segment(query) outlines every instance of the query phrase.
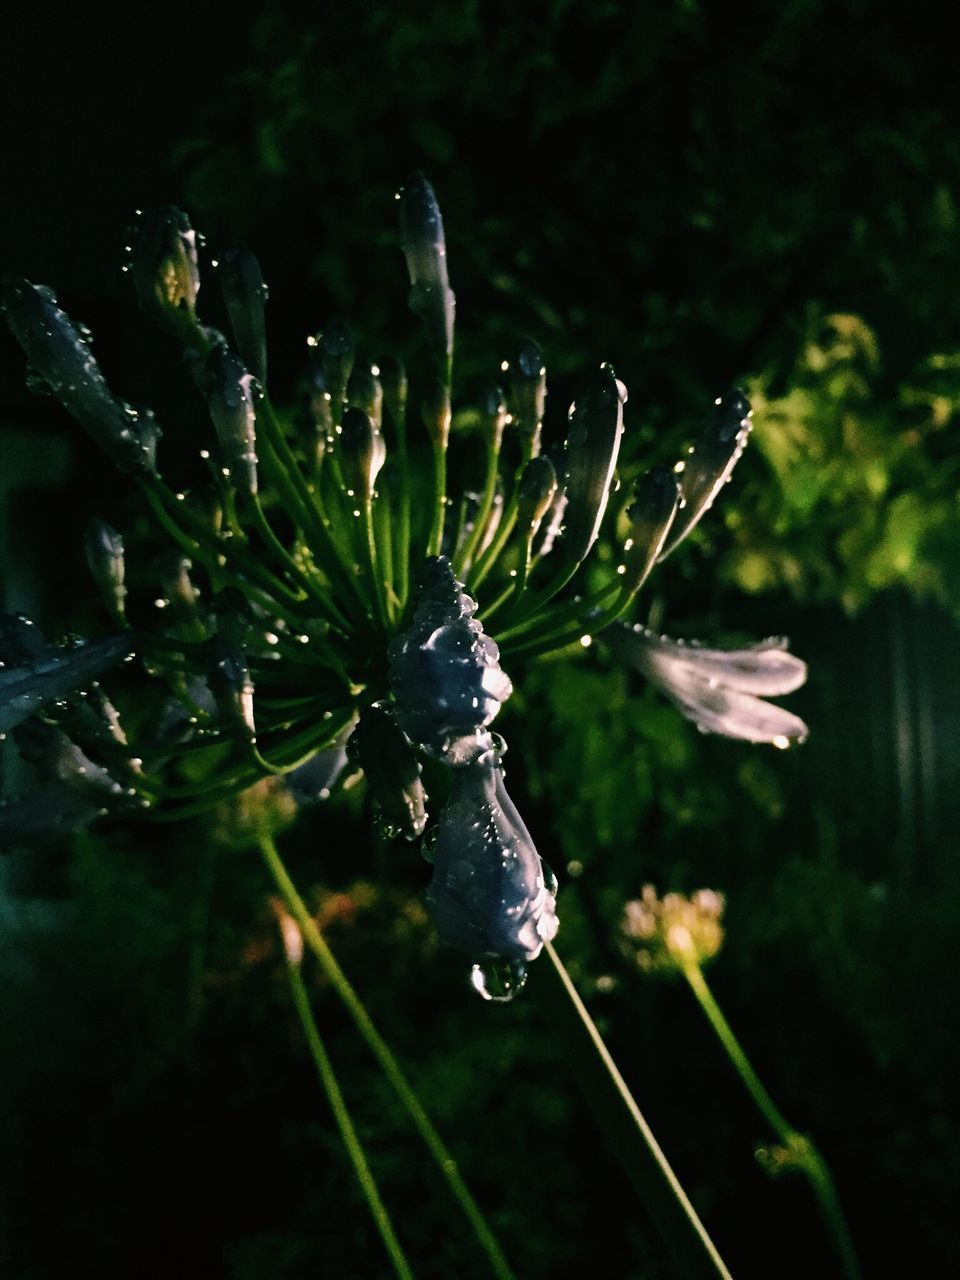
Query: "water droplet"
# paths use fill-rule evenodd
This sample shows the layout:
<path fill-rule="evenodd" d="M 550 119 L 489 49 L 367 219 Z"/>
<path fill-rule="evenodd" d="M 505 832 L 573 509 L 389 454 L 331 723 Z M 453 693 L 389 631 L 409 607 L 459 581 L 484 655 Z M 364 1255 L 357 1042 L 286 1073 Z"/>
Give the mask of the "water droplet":
<path fill-rule="evenodd" d="M 489 1001 L 506 1003 L 512 1001 L 525 985 L 527 974 L 526 966 L 523 962 L 510 960 L 502 957 L 487 957 L 483 961 L 473 964 L 470 975 L 471 984 L 482 998 Z"/>
<path fill-rule="evenodd" d="M 421 854 L 425 861 L 432 864 L 434 860 L 434 851 L 436 847 L 439 835 L 439 825 L 434 825 L 425 831 L 421 840 L 420 849 Z"/>

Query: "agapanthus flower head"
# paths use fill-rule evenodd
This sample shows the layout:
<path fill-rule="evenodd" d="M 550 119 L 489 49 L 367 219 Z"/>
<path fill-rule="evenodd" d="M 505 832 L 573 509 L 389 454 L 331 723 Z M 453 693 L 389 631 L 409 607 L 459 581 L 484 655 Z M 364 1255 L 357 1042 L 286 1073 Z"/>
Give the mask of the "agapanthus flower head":
<path fill-rule="evenodd" d="M 252 251 L 234 244 L 216 264 L 233 340 L 201 322 L 199 242 L 184 214 L 170 207 L 140 219 L 130 262 L 141 308 L 178 342 L 186 369 L 206 401 L 211 427 L 199 450 L 206 482 L 177 476 L 180 460 L 157 459 L 160 431 L 150 411 L 135 410 L 112 394 L 81 329 L 67 317 L 48 288 L 17 280 L 4 287 L 6 316 L 33 372 L 121 469 L 135 475 L 163 551 L 98 522 L 87 540 L 88 558 L 115 633 L 86 643 L 49 644 L 24 622 L 0 622 L 0 730 L 20 729 L 25 752 L 35 757 L 50 831 L 91 820 L 105 807 L 176 819 L 243 797 L 244 823 L 258 802 L 278 820 L 327 800 L 339 782 L 364 774 L 382 834 L 419 838 L 430 820 L 420 767 L 446 777 L 451 792 L 434 829 L 434 872 L 428 898 L 441 938 L 472 955 L 474 986 L 490 999 L 507 999 L 522 986 L 522 969 L 556 933 L 555 885 L 505 787 L 495 721 L 514 687 L 504 668 L 579 646 L 580 636 L 595 632 L 706 730 L 782 745 L 806 735 L 802 721 L 763 699 L 802 684 L 805 667 L 775 642 L 733 652 L 688 645 L 620 624 L 655 566 L 691 532 L 728 479 L 749 433 L 750 406 L 737 388 L 718 397 L 683 461 L 637 475 L 628 457 L 626 512 L 610 512 L 627 420 L 625 386 L 604 363 L 579 391 L 552 443 L 547 408 L 547 359 L 534 339 L 520 338 L 472 413 L 459 403 L 453 377 L 455 307 L 440 207 L 427 179 L 415 174 L 397 197 L 412 309 L 422 322 L 429 360 L 411 384 L 398 355 L 358 360 L 352 331 L 335 318 L 307 340 L 308 361 L 287 414 L 267 391 L 266 285 Z M 135 652 L 147 678 L 130 694 L 132 741 L 96 681 Z M 473 420 L 481 438 L 464 442 L 481 459 L 461 494 L 448 492 L 458 421 Z M 0 820 L 0 839 L 36 838 L 39 824 L 28 794 Z M 625 522 L 630 538 L 592 557 L 597 541 L 622 538 Z"/>
<path fill-rule="evenodd" d="M 723 941 L 722 915 L 726 904 L 723 895 L 711 889 L 701 889 L 688 896 L 670 892 L 659 898 L 653 885 L 645 885 L 639 898 L 625 904 L 620 932 L 627 951 L 642 969 L 653 972 L 677 972 L 690 965 L 701 965 L 718 954 Z"/>

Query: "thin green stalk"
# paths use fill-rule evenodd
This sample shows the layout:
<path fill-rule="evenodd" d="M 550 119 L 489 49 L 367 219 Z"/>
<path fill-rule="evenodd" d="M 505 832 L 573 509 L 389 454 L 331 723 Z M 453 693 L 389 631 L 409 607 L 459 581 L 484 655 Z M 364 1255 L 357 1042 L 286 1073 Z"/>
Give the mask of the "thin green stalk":
<path fill-rule="evenodd" d="M 706 981 L 700 966 L 692 957 L 682 961 L 682 971 L 697 1001 L 757 1107 L 775 1133 L 803 1170 L 815 1194 L 827 1227 L 835 1242 L 846 1275 L 852 1280 L 859 1280 L 861 1271 L 829 1168 L 811 1139 L 795 1130 L 785 1118 L 770 1096 L 735 1036 Z"/>
<path fill-rule="evenodd" d="M 486 449 L 486 466 L 484 488 L 475 517 L 474 525 L 455 562 L 455 569 L 458 577 L 463 581 L 470 570 L 475 552 L 481 541 L 495 501 L 500 449 L 490 446 Z"/>
<path fill-rule="evenodd" d="M 376 622 L 385 633 L 388 629 L 386 598 L 386 585 L 380 565 L 373 520 L 372 501 L 369 497 L 362 501 L 362 514 L 368 566 L 371 578 L 371 592 Z"/>
<path fill-rule="evenodd" d="M 629 1090 L 553 946 L 545 944 L 546 961 L 531 968 L 530 987 L 539 1000 L 587 1100 L 594 1111 L 608 1141 L 649 1213 L 650 1220 L 659 1228 L 684 1280 L 716 1280 L 716 1276 L 731 1280 L 729 1272 Z"/>
<path fill-rule="evenodd" d="M 427 556 L 437 556 L 441 552 L 446 508 L 446 447 L 435 440 L 433 447 L 434 475 L 434 514 L 426 552 Z"/>
<path fill-rule="evenodd" d="M 287 949 L 286 967 L 293 1003 L 299 1018 L 305 1038 L 359 1184 L 396 1275 L 402 1280 L 413 1280 L 413 1274 L 397 1237 L 350 1116 L 331 1061 L 319 1032 L 298 964 Z M 285 926 L 281 920 L 281 933 Z"/>
<path fill-rule="evenodd" d="M 359 997 L 347 979 L 292 881 L 270 834 L 261 828 L 258 844 L 266 865 L 288 909 L 301 929 L 306 943 L 317 959 L 327 979 L 343 1003 L 438 1167 L 471 1226 L 497 1280 L 516 1280 L 480 1209 L 466 1185 L 452 1157 L 406 1078 L 392 1052 L 376 1029 Z"/>

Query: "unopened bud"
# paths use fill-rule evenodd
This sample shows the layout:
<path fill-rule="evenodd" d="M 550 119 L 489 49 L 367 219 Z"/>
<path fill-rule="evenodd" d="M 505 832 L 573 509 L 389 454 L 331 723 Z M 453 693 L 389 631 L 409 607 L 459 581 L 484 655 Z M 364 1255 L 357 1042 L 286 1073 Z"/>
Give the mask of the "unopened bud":
<path fill-rule="evenodd" d="M 126 589 L 124 583 L 125 569 L 123 537 L 107 523 L 100 520 L 94 520 L 88 525 L 85 536 L 85 549 L 88 566 L 107 609 L 120 626 L 125 624 L 125 605 Z"/>
<path fill-rule="evenodd" d="M 267 383 L 267 358 L 265 320 L 265 304 L 269 292 L 264 282 L 259 262 L 250 250 L 242 244 L 237 243 L 228 248 L 219 258 L 218 275 L 231 326 L 239 353 L 248 368 L 263 386 Z"/>
<path fill-rule="evenodd" d="M 546 371 L 541 350 L 531 339 L 524 339 L 512 366 L 512 385 L 515 408 L 515 421 L 524 455 L 530 458 L 536 457 L 540 451 L 540 437 L 545 408 L 546 384 Z"/>
<path fill-rule="evenodd" d="M 623 431 L 623 405 L 627 393 L 609 365 L 604 365 L 597 377 L 571 407 L 566 452 L 568 506 L 566 510 L 563 556 L 568 563 L 579 564 L 589 552 L 596 540 L 607 505 Z"/>
<path fill-rule="evenodd" d="M 490 450 L 495 456 L 500 453 L 503 435 L 508 417 L 507 408 L 503 392 L 499 386 L 491 384 L 481 394 L 479 407 L 482 424 L 482 430 Z"/>
<path fill-rule="evenodd" d="M 634 486 L 633 500 L 627 512 L 630 523 L 630 539 L 625 552 L 624 589 L 632 593 L 639 590 L 660 555 L 677 511 L 680 496 L 675 474 L 669 467 L 660 465 L 653 468 L 639 479 Z"/>
<path fill-rule="evenodd" d="M 354 363 L 355 351 L 354 339 L 349 329 L 343 321 L 334 318 L 328 324 L 318 339 L 322 366 L 331 396 L 338 405 L 343 402 Z"/>
<path fill-rule="evenodd" d="M 442 449 L 447 449 L 451 423 L 451 408 L 449 390 L 442 381 L 436 380 L 425 395 L 421 403 L 421 412 L 431 440 Z"/>
<path fill-rule="evenodd" d="M 430 347 L 445 366 L 451 359 L 453 348 L 455 297 L 449 286 L 443 221 L 433 188 L 421 173 L 416 173 L 399 192 L 401 238 L 410 280 L 409 306 L 423 321 Z"/>
<path fill-rule="evenodd" d="M 550 459 L 543 454 L 529 461 L 522 474 L 518 491 L 518 525 L 530 539 L 534 536 L 553 501 L 557 488 L 556 472 Z"/>
<path fill-rule="evenodd" d="M 196 235 L 184 213 L 175 207 L 167 206 L 142 215 L 133 233 L 131 271 L 140 306 L 148 315 L 175 332 L 181 333 L 185 322 L 195 324 L 195 307 L 199 281 Z"/>
<path fill-rule="evenodd" d="M 383 390 L 377 373 L 369 363 L 358 363 L 353 369 L 346 391 L 348 405 L 362 410 L 369 418 L 375 429 L 379 430 L 382 422 Z"/>
<path fill-rule="evenodd" d="M 395 426 L 404 424 L 408 389 L 407 375 L 403 362 L 395 356 L 387 355 L 379 360 L 380 380 L 382 388 L 384 405 Z"/>
<path fill-rule="evenodd" d="M 421 769 L 415 750 L 391 714 L 377 704 L 363 711 L 354 734 L 357 757 L 366 777 L 374 799 L 379 806 L 386 824 L 410 841 L 422 834 L 427 821 L 426 796 L 421 780 Z"/>
<path fill-rule="evenodd" d="M 345 484 L 366 502 L 372 498 L 377 477 L 386 459 L 386 445 L 380 432 L 375 428 L 368 415 L 360 408 L 350 408 L 345 413 L 339 439 L 339 455 Z"/>
<path fill-rule="evenodd" d="M 251 495 L 256 494 L 258 486 L 255 420 L 255 380 L 237 356 L 224 345 L 218 343 L 211 350 L 201 375 L 203 388 L 225 463 L 238 490 Z"/>

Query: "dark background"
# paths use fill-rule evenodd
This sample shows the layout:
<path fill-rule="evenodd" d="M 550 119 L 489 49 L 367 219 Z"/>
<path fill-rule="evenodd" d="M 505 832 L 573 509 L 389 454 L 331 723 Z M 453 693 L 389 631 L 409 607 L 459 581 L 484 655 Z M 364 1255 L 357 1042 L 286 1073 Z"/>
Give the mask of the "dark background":
<path fill-rule="evenodd" d="M 955 58 L 940 5 L 912 5 L 892 19 L 876 4 L 440 4 L 165 7 L 116 15 L 40 6 L 18 12 L 2 51 L 5 198 L 0 208 L 3 269 L 53 285 L 67 311 L 93 328 L 98 356 L 117 392 L 159 409 L 173 465 L 204 426 L 174 353 L 138 313 L 121 266 L 132 210 L 174 200 L 216 246 L 238 235 L 257 248 L 268 282 L 274 395 L 293 390 L 306 333 L 343 313 L 373 353 L 410 333 L 391 193 L 412 168 L 425 169 L 442 201 L 457 305 L 460 406 L 526 332 L 545 350 L 551 389 L 547 430 L 559 437 L 565 406 L 584 372 L 608 358 L 631 389 L 627 460 L 670 458 L 720 388 L 746 380 L 759 406 L 755 438 L 709 527 L 662 575 L 655 602 L 670 633 L 725 639 L 788 631 L 812 678 L 791 703 L 813 726 L 808 746 L 785 755 L 700 736 L 600 654 L 522 672 L 503 728 L 511 743 L 511 787 L 546 859 L 562 873 L 562 946 L 626 1075 L 736 1276 L 830 1276 L 833 1258 L 802 1180 L 766 1178 L 752 1152 L 769 1138 L 683 988 L 634 974 L 614 943 L 620 908 L 649 879 L 665 890 L 715 886 L 728 896 L 727 943 L 710 974 L 721 1002 L 779 1105 L 830 1160 L 867 1275 L 886 1275 L 899 1249 L 904 1275 L 956 1270 L 956 1003 L 960 560 L 956 506 L 960 328 Z M 3 1051 L 0 1258 L 11 1276 L 40 1280 L 81 1265 L 101 1275 L 383 1276 L 384 1268 L 288 1011 L 257 862 L 198 823 L 179 833 L 119 824 L 0 862 Z M 425 872 L 415 851 L 375 847 L 356 793 L 296 825 L 286 843 L 303 884 L 350 893 L 353 905 L 330 926 L 338 953 L 422 1091 L 522 1277 L 582 1275 L 603 1255 L 609 1276 L 669 1276 L 658 1240 L 600 1139 L 531 1000 L 495 1010 L 468 996 L 459 961 L 437 951 L 416 907 Z M 134 497 L 53 404 L 25 391 L 20 350 L 3 342 L 0 434 L 5 605 L 35 612 L 49 632 L 102 627 L 88 589 L 78 531 L 92 514 L 136 525 Z M 316 1003 L 381 1183 L 419 1276 L 484 1275 L 464 1228 L 333 1002 L 319 989 Z M 200 303 L 219 322 L 210 285 Z"/>

